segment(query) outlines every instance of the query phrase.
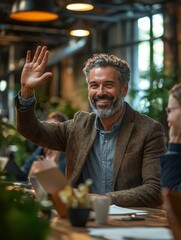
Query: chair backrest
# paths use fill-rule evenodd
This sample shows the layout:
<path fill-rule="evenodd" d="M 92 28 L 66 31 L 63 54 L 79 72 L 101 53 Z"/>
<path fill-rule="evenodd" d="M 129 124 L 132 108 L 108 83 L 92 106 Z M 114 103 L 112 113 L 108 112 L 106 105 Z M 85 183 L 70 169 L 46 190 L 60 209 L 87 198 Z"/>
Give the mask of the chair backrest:
<path fill-rule="evenodd" d="M 168 195 L 170 202 L 171 206 L 175 215 L 180 223 L 181 223 L 181 192 L 172 190 L 170 190 L 168 191 Z"/>

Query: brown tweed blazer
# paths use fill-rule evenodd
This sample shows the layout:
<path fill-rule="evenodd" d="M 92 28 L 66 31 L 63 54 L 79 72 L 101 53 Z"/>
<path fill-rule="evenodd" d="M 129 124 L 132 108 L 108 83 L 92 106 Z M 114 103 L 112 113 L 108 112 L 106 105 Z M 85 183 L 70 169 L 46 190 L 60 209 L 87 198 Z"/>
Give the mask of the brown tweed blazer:
<path fill-rule="evenodd" d="M 160 164 L 159 161 L 159 156 L 165 152 L 164 135 L 162 127 L 159 123 L 144 115 L 134 110 L 126 103 L 126 110 L 117 140 L 113 167 L 113 178 L 114 192 L 110 192 L 105 195 L 109 196 L 112 200 L 112 203 L 125 207 L 154 207 L 161 204 Z M 35 104 L 23 112 L 18 109 L 18 99 L 16 96 L 15 101 L 17 109 L 17 131 L 35 144 L 52 149 L 66 152 L 67 166 L 67 177 L 75 187 L 78 181 L 87 156 L 94 142 L 96 135 L 96 131 L 94 127 L 95 114 L 80 111 L 75 114 L 74 119 L 58 124 L 51 124 L 44 122 L 38 120 L 35 114 Z"/>

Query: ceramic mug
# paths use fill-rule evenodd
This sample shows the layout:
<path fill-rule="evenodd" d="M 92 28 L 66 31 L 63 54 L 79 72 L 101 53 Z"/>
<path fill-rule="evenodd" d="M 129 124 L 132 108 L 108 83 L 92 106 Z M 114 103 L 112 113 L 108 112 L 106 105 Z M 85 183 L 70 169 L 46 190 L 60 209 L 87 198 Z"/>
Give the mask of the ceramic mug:
<path fill-rule="evenodd" d="M 108 214 L 109 210 L 110 200 L 109 198 L 105 196 L 100 196 L 102 197 L 95 198 L 94 202 L 93 203 L 93 208 L 95 212 L 95 222 L 98 224 L 106 224 L 108 220 Z"/>

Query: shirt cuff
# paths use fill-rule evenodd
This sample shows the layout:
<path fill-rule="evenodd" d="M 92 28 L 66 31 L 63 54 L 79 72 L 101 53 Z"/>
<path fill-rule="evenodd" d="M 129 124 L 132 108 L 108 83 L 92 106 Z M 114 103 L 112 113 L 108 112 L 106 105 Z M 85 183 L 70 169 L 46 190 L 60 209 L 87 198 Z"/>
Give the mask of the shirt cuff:
<path fill-rule="evenodd" d="M 35 94 L 33 94 L 33 96 L 31 98 L 25 99 L 21 96 L 21 92 L 18 93 L 18 98 L 20 105 L 25 106 L 27 107 L 32 105 L 35 100 Z"/>
<path fill-rule="evenodd" d="M 168 152 L 171 153 L 175 153 L 173 152 L 177 153 L 181 153 L 181 144 L 175 143 L 170 143 L 168 147 Z"/>
<path fill-rule="evenodd" d="M 33 105 L 33 104 L 36 100 L 35 95 L 34 93 L 32 97 L 28 99 L 24 99 L 21 95 L 21 92 L 19 92 L 17 96 L 18 100 L 18 103 L 17 108 L 22 111 L 25 111 L 26 110 Z"/>

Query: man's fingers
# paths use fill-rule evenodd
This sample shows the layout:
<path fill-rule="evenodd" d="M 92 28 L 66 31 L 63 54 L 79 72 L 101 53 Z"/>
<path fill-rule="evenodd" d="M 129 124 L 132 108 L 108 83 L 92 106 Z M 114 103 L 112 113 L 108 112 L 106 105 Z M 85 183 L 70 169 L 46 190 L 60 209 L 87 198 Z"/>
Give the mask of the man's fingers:
<path fill-rule="evenodd" d="M 35 63 L 36 63 L 42 50 L 42 47 L 40 46 L 38 46 L 35 52 L 32 62 Z"/>
<path fill-rule="evenodd" d="M 39 50 L 41 50 L 38 55 L 37 62 L 39 65 L 42 64 L 44 64 L 45 60 L 48 59 L 48 51 L 46 46 L 44 46 Z"/>
<path fill-rule="evenodd" d="M 44 55 L 43 54 L 42 65 L 45 67 L 48 61 L 49 53 L 49 51 L 47 49 Z"/>
<path fill-rule="evenodd" d="M 31 59 L 31 52 L 32 51 L 28 50 L 26 56 L 26 63 L 30 63 Z"/>

